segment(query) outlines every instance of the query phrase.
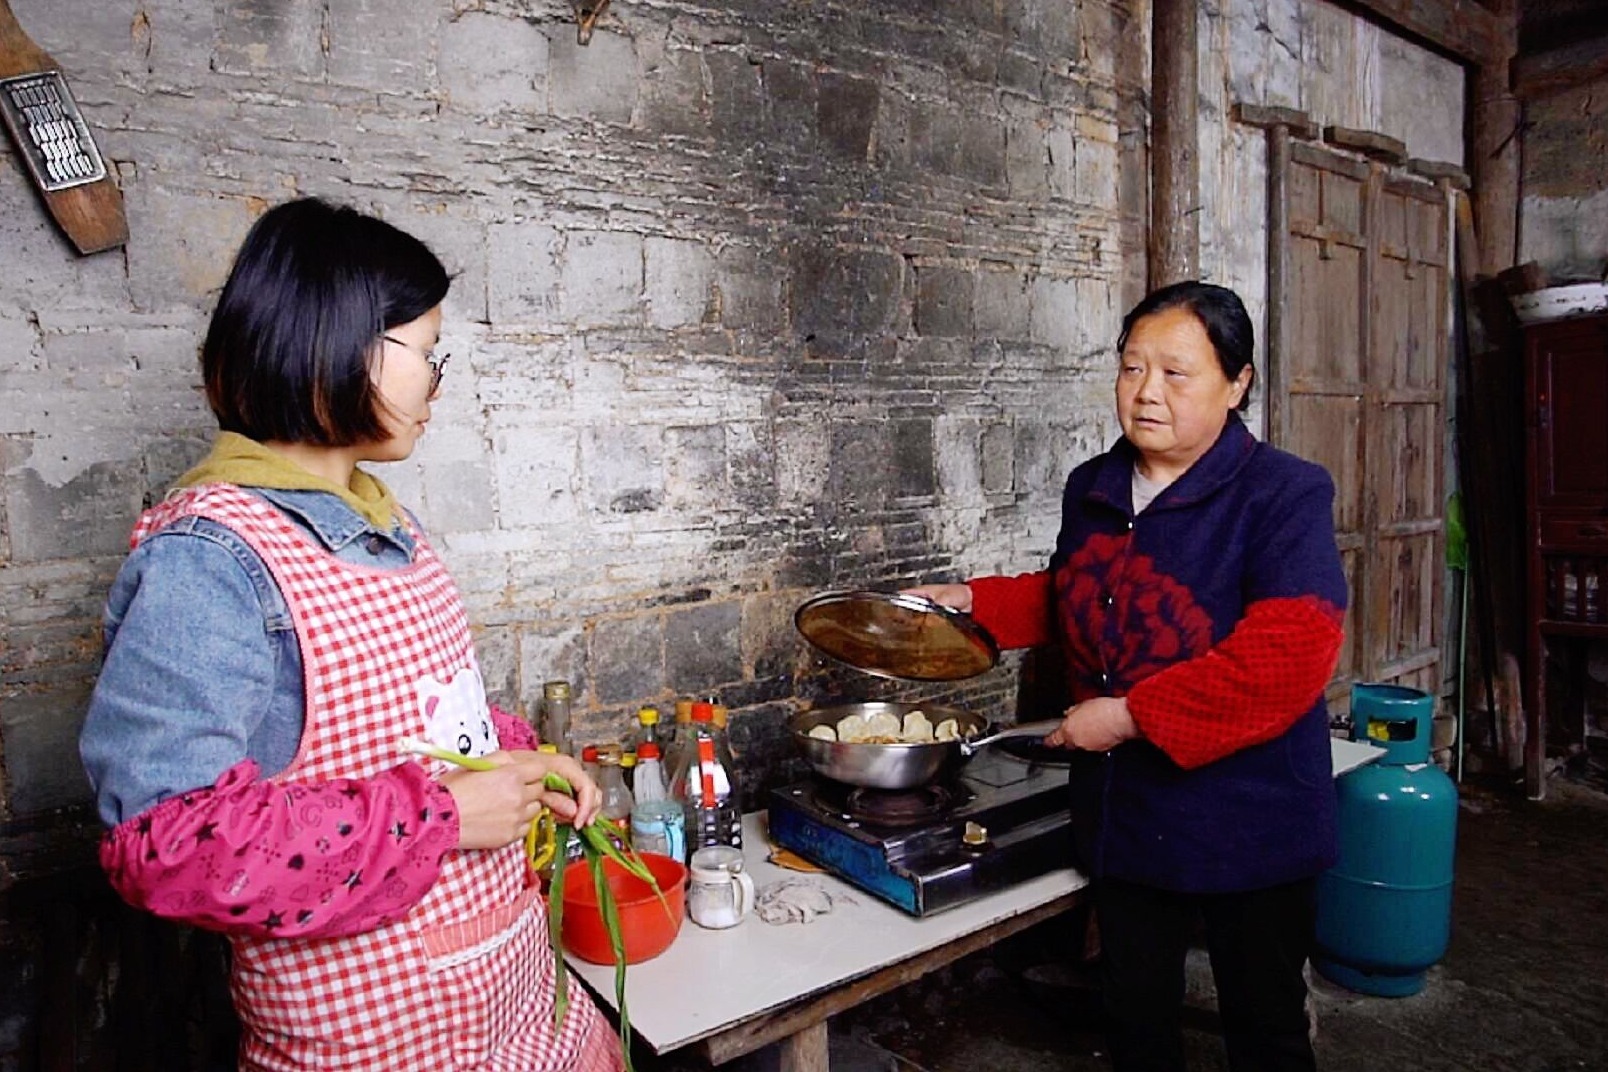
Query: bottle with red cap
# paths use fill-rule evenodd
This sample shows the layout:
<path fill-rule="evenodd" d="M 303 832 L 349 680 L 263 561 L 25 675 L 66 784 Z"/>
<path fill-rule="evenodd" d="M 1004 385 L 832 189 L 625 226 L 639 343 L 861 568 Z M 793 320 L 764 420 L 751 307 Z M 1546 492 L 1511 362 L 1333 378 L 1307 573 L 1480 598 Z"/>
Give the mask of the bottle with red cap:
<path fill-rule="evenodd" d="M 740 849 L 742 842 L 741 818 L 728 760 L 723 761 L 714 719 L 714 704 L 696 701 L 691 708 L 691 738 L 678 759 L 670 788 L 671 796 L 681 803 L 685 816 L 687 851 L 689 855 L 708 845 L 727 845 Z"/>

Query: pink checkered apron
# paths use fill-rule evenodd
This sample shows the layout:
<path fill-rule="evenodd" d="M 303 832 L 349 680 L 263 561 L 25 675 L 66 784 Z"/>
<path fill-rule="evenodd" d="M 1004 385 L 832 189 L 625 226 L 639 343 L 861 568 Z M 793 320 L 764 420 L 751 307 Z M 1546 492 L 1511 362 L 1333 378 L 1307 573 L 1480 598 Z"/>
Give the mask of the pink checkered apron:
<path fill-rule="evenodd" d="M 435 885 L 402 921 L 360 935 L 329 939 L 263 939 L 234 936 L 233 993 L 243 1024 L 241 1067 L 254 1070 L 338 1069 L 395 1072 L 443 1069 L 604 1071 L 620 1068 L 618 1044 L 592 1002 L 572 979 L 569 1010 L 557 1035 L 552 1029 L 554 967 L 543 903 L 518 844 L 496 851 L 450 852 Z M 419 539 L 413 564 L 396 572 L 343 563 L 264 500 L 229 485 L 210 485 L 181 491 L 142 516 L 133 542 L 185 516 L 205 516 L 234 530 L 264 559 L 291 609 L 304 664 L 307 714 L 298 756 L 274 780 L 286 783 L 369 777 L 398 764 L 401 738 L 425 735 L 415 684 L 426 674 L 446 682 L 462 667 L 475 667 L 469 624 L 454 583 L 426 541 Z"/>

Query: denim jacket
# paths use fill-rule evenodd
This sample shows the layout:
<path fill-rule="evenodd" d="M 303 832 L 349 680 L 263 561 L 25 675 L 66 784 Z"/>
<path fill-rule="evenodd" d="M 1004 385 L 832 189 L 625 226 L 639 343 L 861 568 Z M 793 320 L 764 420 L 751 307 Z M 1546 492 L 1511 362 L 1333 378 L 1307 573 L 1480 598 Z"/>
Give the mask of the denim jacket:
<path fill-rule="evenodd" d="M 235 532 L 207 519 L 189 518 L 153 534 L 129 555 L 111 587 L 104 615 L 105 660 L 80 737 L 81 757 L 95 791 L 100 818 L 112 827 L 179 793 L 209 785 L 241 760 L 254 760 L 264 777 L 285 769 L 296 754 L 304 721 L 303 667 L 291 616 L 277 585 L 260 557 Z M 412 561 L 413 539 L 401 523 L 379 532 L 336 496 L 324 492 L 251 489 L 309 532 L 342 561 L 398 569 Z"/>

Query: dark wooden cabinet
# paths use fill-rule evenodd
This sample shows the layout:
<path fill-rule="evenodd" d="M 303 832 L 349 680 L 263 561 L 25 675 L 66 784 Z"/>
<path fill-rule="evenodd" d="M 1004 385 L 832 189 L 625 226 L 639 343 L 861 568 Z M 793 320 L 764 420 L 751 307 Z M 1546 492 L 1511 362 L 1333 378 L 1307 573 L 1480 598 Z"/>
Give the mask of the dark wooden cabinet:
<path fill-rule="evenodd" d="M 1608 639 L 1608 314 L 1535 324 L 1525 330 L 1527 466 L 1528 628 L 1526 783 L 1531 797 L 1541 796 L 1549 726 L 1555 736 L 1574 742 L 1599 734 L 1584 708 L 1585 644 L 1592 639 Z M 1553 649 L 1566 656 L 1579 714 L 1579 725 L 1561 711 L 1548 710 L 1547 658 Z"/>

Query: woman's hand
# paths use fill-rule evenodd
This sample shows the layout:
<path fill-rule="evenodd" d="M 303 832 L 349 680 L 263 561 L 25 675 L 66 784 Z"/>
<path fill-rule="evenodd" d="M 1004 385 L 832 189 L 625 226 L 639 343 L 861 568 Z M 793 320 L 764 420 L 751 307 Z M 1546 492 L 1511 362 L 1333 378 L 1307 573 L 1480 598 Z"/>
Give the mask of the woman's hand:
<path fill-rule="evenodd" d="M 969 614 L 973 608 L 973 594 L 969 585 L 964 583 L 936 584 L 919 586 L 902 590 L 901 594 L 910 594 L 920 596 L 946 607 Z"/>
<path fill-rule="evenodd" d="M 492 771 L 454 770 L 440 780 L 452 795 L 459 810 L 459 849 L 496 849 L 520 840 L 544 806 L 551 808 L 560 820 L 581 827 L 591 822 L 601 806 L 601 792 L 573 757 L 528 751 L 498 751 L 483 758 L 497 765 Z M 574 788 L 575 798 L 543 786 L 548 772 L 560 774 Z"/>
<path fill-rule="evenodd" d="M 1080 750 L 1105 752 L 1125 741 L 1139 736 L 1139 730 L 1130 713 L 1125 699 L 1113 697 L 1097 697 L 1068 708 L 1060 726 L 1044 738 L 1044 745 Z"/>

